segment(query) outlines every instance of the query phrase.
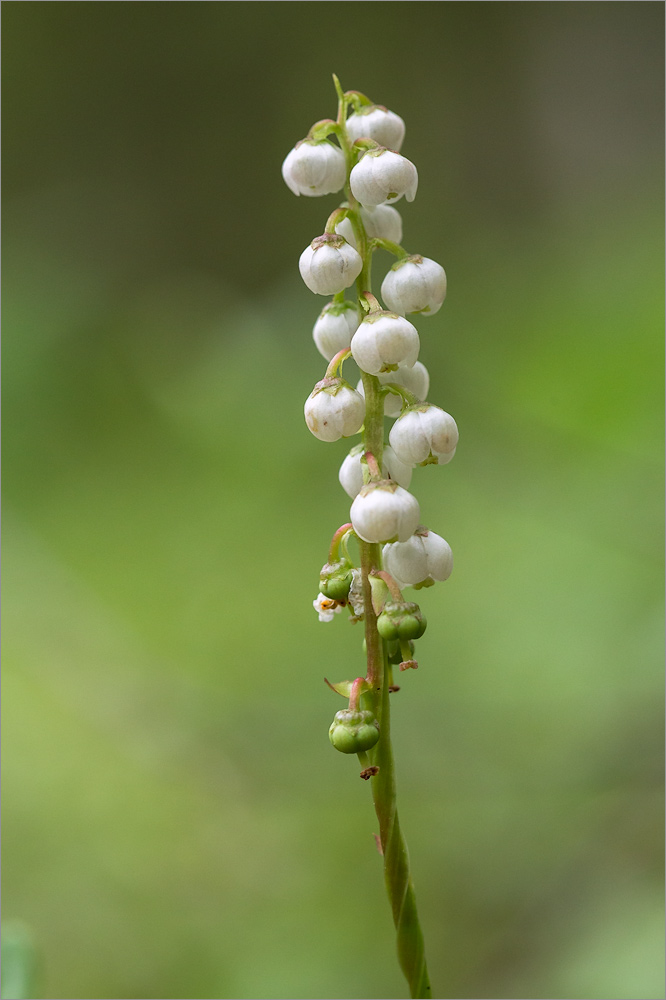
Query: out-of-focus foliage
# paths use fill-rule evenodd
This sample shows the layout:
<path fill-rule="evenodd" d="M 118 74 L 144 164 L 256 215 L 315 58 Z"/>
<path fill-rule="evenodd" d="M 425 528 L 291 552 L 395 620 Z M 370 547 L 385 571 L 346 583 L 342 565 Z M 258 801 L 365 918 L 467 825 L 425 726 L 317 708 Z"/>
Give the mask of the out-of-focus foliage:
<path fill-rule="evenodd" d="M 400 806 L 412 858 L 437 997 L 662 997 L 662 477 L 661 4 L 301 3 L 4 4 L 5 200 L 4 909 L 29 925 L 43 957 L 45 997 L 402 997 L 367 787 L 328 742 L 328 727 L 341 702 L 322 682 L 353 676 L 363 668 L 359 626 L 318 623 L 311 604 L 331 533 L 348 515 L 348 500 L 336 480 L 348 444 L 321 445 L 305 429 L 301 405 L 324 368 L 309 333 L 321 304 L 297 277 L 297 255 L 320 229 L 336 198 L 295 200 L 280 178 L 280 160 L 314 120 L 335 112 L 331 73 L 399 112 L 408 122 L 404 152 L 420 167 L 420 194 L 404 211 L 405 245 L 445 264 L 450 296 L 438 315 L 418 322 L 434 401 L 456 416 L 462 440 L 451 466 L 416 470 L 413 484 L 427 524 L 449 540 L 457 562 L 451 580 L 421 594 L 430 628 L 419 644 L 420 670 L 405 676 L 394 703 Z"/>

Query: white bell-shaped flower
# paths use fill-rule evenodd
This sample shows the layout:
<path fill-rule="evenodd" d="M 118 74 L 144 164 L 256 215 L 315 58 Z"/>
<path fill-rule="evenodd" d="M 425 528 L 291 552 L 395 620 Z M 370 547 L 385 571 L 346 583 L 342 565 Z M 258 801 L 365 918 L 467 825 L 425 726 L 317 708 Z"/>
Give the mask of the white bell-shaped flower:
<path fill-rule="evenodd" d="M 364 317 L 352 339 L 351 346 L 352 356 L 360 368 L 368 374 L 377 375 L 381 372 L 395 371 L 398 366 L 413 367 L 418 357 L 420 342 L 417 330 L 408 320 L 391 312 L 379 310 Z"/>
<path fill-rule="evenodd" d="M 398 244 L 401 243 L 403 230 L 402 219 L 398 211 L 389 205 L 379 205 L 373 208 L 361 207 L 360 214 L 368 238 L 382 238 Z M 349 218 L 345 218 L 335 226 L 336 232 L 345 238 L 352 246 L 357 247 L 352 224 Z"/>
<path fill-rule="evenodd" d="M 416 312 L 432 315 L 439 310 L 446 296 L 447 281 L 444 269 L 436 261 L 417 255 L 412 255 L 396 262 L 386 276 L 381 287 L 381 296 L 391 310 L 402 315 Z"/>
<path fill-rule="evenodd" d="M 314 239 L 301 255 L 299 261 L 299 268 L 302 278 L 309 289 L 316 294 L 329 295 L 335 294 L 352 285 L 362 270 L 363 264 L 362 259 L 358 252 L 340 236 L 333 234 L 325 234 Z"/>
<path fill-rule="evenodd" d="M 401 117 L 382 106 L 367 105 L 347 118 L 346 127 L 352 142 L 361 138 L 369 138 L 390 150 L 399 151 L 404 140 L 405 132 L 405 122 Z"/>
<path fill-rule="evenodd" d="M 305 420 L 310 431 L 321 441 L 332 442 L 344 437 L 348 437 L 358 432 L 363 424 L 365 416 L 365 401 L 345 380 L 338 378 L 325 378 L 318 383 L 306 401 L 304 408 Z"/>
<path fill-rule="evenodd" d="M 358 307 L 350 301 L 345 301 L 340 303 L 334 302 L 326 303 L 313 328 L 313 338 L 318 350 L 327 361 L 331 361 L 334 356 L 341 351 L 350 347 L 352 337 L 360 322 Z"/>
<path fill-rule="evenodd" d="M 392 372 L 380 373 L 378 377 L 381 384 L 395 383 L 405 388 L 420 400 L 426 400 L 430 382 L 428 370 L 420 361 L 416 361 L 413 367 L 399 366 L 397 370 Z M 390 417 L 396 417 L 400 415 L 403 405 L 402 397 L 393 393 L 387 393 L 385 397 L 384 410 L 385 414 Z M 357 391 L 364 396 L 363 382 L 361 378 L 357 385 Z"/>
<path fill-rule="evenodd" d="M 397 201 L 404 195 L 409 203 L 414 200 L 418 185 L 418 172 L 413 163 L 401 155 L 390 150 L 380 148 L 367 151 L 353 168 L 350 174 L 350 184 L 353 195 L 362 205 L 373 207 L 384 203 Z"/>
<path fill-rule="evenodd" d="M 340 148 L 325 140 L 321 141 L 304 140 L 296 145 L 287 156 L 282 165 L 282 175 L 287 185 L 296 195 L 319 196 L 340 191 L 344 185 L 346 177 L 346 166 L 344 154 Z"/>
<path fill-rule="evenodd" d="M 412 407 L 396 420 L 391 429 L 389 436 L 390 443 L 399 459 L 405 463 L 413 465 L 434 463 L 445 464 L 453 457 L 458 441 L 458 428 L 453 417 L 440 408 L 431 404 L 425 404 L 417 407 Z"/>
<path fill-rule="evenodd" d="M 420 527 L 407 541 L 387 544 L 383 550 L 384 565 L 387 570 L 400 584 L 411 585 L 427 584 L 432 581 L 444 581 L 450 577 L 453 566 L 453 556 L 450 546 L 442 537 L 425 528 Z"/>
<path fill-rule="evenodd" d="M 357 496 L 363 486 L 363 467 L 361 459 L 364 452 L 364 445 L 357 445 L 350 452 L 344 460 L 339 471 L 339 481 L 346 493 L 353 499 Z M 413 470 L 411 466 L 407 466 L 398 459 L 391 447 L 387 445 L 383 448 L 382 474 L 397 483 L 405 489 L 409 488 L 411 482 Z"/>
<path fill-rule="evenodd" d="M 363 540 L 370 543 L 383 543 L 396 540 L 405 541 L 411 536 L 418 526 L 420 518 L 420 507 L 415 497 L 397 484 L 386 479 L 363 486 L 351 505 L 350 518 L 355 532 Z"/>

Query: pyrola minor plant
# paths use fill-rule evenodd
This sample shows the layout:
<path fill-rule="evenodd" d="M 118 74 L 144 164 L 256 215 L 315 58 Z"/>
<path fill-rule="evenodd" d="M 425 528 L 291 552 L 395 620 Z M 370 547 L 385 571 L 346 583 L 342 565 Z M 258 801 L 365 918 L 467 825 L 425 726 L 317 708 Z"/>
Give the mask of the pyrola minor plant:
<path fill-rule="evenodd" d="M 396 929 L 398 957 L 413 999 L 432 996 L 406 846 L 398 821 L 390 727 L 389 695 L 400 689 L 394 684 L 393 669 L 416 669 L 415 643 L 427 627 L 418 603 L 404 599 L 402 591 L 408 586 L 421 589 L 448 578 L 453 567 L 449 543 L 422 524 L 419 503 L 409 491 L 413 467 L 448 463 L 455 454 L 459 433 L 453 417 L 427 400 L 430 375 L 419 360 L 420 335 L 406 314 L 429 316 L 439 311 L 446 294 L 446 273 L 436 261 L 402 249 L 402 219 L 394 206 L 402 197 L 413 202 L 419 184 L 416 166 L 399 152 L 406 132 L 402 118 L 356 91 L 343 92 L 334 76 L 339 101 L 337 120 L 319 120 L 287 156 L 281 169 L 285 182 L 296 195 L 319 196 L 344 191 L 344 202 L 330 214 L 323 232 L 302 252 L 298 267 L 310 291 L 330 298 L 312 329 L 316 347 L 329 364 L 307 400 L 304 408 L 307 427 L 321 441 L 334 441 L 361 433 L 363 442 L 353 447 L 339 469 L 339 482 L 352 500 L 349 520 L 334 532 L 327 561 L 320 572 L 319 595 L 313 603 L 321 621 L 329 622 L 346 608 L 355 622 L 365 621 L 366 675 L 328 685 L 349 701 L 347 708 L 337 712 L 329 732 L 330 743 L 340 752 L 358 755 L 363 779 L 370 780 L 380 831 L 378 842 L 384 861 L 386 883 Z M 372 292 L 371 263 L 374 250 L 383 249 L 397 258 L 380 286 L 385 309 Z M 342 377 L 343 362 L 351 356 L 362 373 L 356 389 Z M 357 567 L 348 547 L 355 538 L 361 563 Z M 384 415 L 395 419 L 384 444 Z M 344 293 L 355 285 L 355 299 Z"/>

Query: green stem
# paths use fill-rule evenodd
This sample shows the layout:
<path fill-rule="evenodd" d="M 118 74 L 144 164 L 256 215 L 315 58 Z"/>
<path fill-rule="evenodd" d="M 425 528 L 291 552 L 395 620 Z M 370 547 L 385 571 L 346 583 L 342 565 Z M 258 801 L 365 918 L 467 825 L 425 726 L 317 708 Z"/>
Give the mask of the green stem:
<path fill-rule="evenodd" d="M 389 677 L 387 653 L 377 629 L 377 617 L 373 608 L 369 574 L 382 569 L 380 544 L 364 542 L 359 538 L 364 602 L 365 633 L 367 652 L 367 680 L 370 686 L 367 697 L 380 724 L 380 738 L 370 756 L 371 762 L 380 769 L 372 779 L 373 800 L 379 824 L 386 886 L 396 930 L 398 959 L 409 986 L 411 998 L 428 998 L 432 996 L 425 959 L 423 937 L 418 918 L 407 849 L 398 820 L 393 755 L 390 736 Z M 349 186 L 349 174 L 356 160 L 345 125 L 348 96 L 341 93 L 339 82 L 334 77 L 340 100 L 337 120 L 340 127 L 339 140 L 347 162 L 346 193 L 358 251 L 363 260 L 363 269 L 357 280 L 359 302 L 364 301 L 364 293 L 371 294 L 370 267 L 372 255 L 367 235 L 361 219 L 358 202 L 354 199 Z M 366 406 L 364 429 L 364 452 L 371 452 L 381 470 L 384 432 L 384 397 L 377 377 L 362 372 Z"/>

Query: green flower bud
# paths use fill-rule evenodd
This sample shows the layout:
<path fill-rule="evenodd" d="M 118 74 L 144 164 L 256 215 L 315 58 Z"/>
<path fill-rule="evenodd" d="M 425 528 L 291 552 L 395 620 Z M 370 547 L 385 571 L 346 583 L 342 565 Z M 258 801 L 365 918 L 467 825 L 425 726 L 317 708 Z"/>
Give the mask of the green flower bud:
<path fill-rule="evenodd" d="M 353 568 L 347 560 L 341 560 L 334 563 L 328 563 L 323 566 L 320 574 L 319 589 L 327 598 L 343 603 L 347 600 L 352 582 L 352 572 Z"/>
<path fill-rule="evenodd" d="M 375 745 L 379 738 L 379 725 L 371 711 L 354 711 L 346 709 L 336 713 L 334 720 L 329 730 L 329 738 L 333 746 L 338 750 L 344 753 L 358 753 L 366 751 Z"/>
<path fill-rule="evenodd" d="M 418 604 L 407 602 L 388 602 L 385 606 L 377 621 L 377 627 L 380 634 L 385 640 L 411 640 L 419 638 L 425 631 L 427 623 L 419 608 Z"/>

